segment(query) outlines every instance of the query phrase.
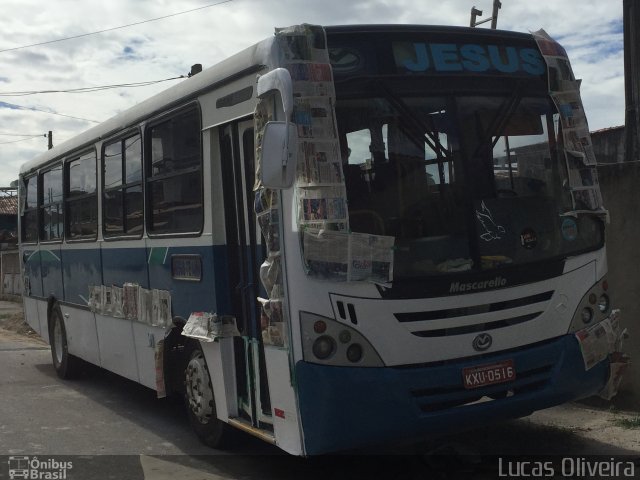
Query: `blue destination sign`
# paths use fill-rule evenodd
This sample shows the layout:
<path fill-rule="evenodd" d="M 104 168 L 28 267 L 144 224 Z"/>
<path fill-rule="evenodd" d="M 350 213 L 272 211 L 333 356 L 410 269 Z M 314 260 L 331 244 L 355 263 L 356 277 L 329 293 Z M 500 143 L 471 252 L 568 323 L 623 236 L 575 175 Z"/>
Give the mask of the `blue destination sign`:
<path fill-rule="evenodd" d="M 534 48 L 524 48 L 512 46 L 469 44 L 405 42 L 393 42 L 393 50 L 396 67 L 403 71 L 433 73 L 484 73 L 541 75 L 546 72 L 546 64 L 540 52 Z"/>

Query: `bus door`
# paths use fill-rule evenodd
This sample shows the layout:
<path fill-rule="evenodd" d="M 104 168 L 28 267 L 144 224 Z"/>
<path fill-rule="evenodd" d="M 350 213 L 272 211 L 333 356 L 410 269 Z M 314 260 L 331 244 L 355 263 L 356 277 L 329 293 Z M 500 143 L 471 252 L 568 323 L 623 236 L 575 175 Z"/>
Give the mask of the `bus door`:
<path fill-rule="evenodd" d="M 231 303 L 241 337 L 235 337 L 234 349 L 235 355 L 239 414 L 257 428 L 272 429 L 271 411 L 260 322 L 260 309 L 256 297 L 262 296 L 259 274 L 260 265 L 266 256 L 264 243 L 256 220 L 253 189 L 255 178 L 253 120 L 244 120 L 220 128 L 220 141 L 225 218 L 229 268 L 229 286 L 231 293 Z"/>

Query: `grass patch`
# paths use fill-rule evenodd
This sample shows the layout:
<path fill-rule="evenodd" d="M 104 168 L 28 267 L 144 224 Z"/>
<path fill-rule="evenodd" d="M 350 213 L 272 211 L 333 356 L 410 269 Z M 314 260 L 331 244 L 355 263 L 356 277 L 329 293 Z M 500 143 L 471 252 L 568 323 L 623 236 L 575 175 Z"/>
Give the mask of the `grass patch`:
<path fill-rule="evenodd" d="M 618 418 L 614 419 L 614 424 L 620 427 L 628 429 L 636 429 L 640 428 L 640 416 L 636 416 L 629 418 Z"/>

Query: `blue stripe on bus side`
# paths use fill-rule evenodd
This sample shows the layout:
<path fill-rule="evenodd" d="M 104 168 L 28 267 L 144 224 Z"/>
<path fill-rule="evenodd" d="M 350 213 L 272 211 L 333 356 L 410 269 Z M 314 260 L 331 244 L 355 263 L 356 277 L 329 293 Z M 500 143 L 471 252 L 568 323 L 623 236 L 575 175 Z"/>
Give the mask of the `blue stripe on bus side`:
<path fill-rule="evenodd" d="M 42 280 L 40 270 L 40 252 L 36 250 L 32 250 L 26 247 L 23 251 L 23 256 L 25 275 L 29 281 L 29 294 L 32 296 L 43 297 L 42 288 Z"/>
<path fill-rule="evenodd" d="M 144 288 L 168 290 L 171 294 L 173 315 L 186 318 L 194 311 L 205 311 L 223 314 L 235 314 L 231 310 L 231 289 L 228 283 L 229 261 L 227 246 L 204 246 L 170 247 L 159 257 L 149 261 L 151 248 L 103 248 L 79 249 L 54 247 L 42 248 L 39 252 L 25 249 L 25 272 L 29 279 L 31 287 L 31 296 L 45 298 L 51 295 L 68 303 L 86 306 L 91 285 L 122 285 L 127 282 L 136 283 Z M 196 281 L 176 280 L 172 278 L 171 265 L 171 256 L 181 254 L 200 255 L 202 262 L 202 280 Z"/>
<path fill-rule="evenodd" d="M 42 288 L 43 296 L 53 296 L 57 298 L 62 298 L 64 294 L 61 255 L 60 245 L 50 245 L 45 248 L 41 248 L 40 253 L 40 262 L 42 282 Z"/>
<path fill-rule="evenodd" d="M 96 285 L 102 285 L 101 257 L 99 249 L 93 249 L 89 250 L 81 249 L 65 249 L 61 251 L 61 256 L 63 268 L 64 300 L 71 303 L 87 305 L 89 298 L 89 286 Z"/>
<path fill-rule="evenodd" d="M 191 312 L 200 311 L 205 311 L 223 314 L 230 313 L 229 309 L 230 303 L 229 299 L 230 291 L 227 279 L 227 248 L 223 246 L 209 246 L 205 247 L 170 247 L 166 253 L 163 261 L 151 261 L 147 264 L 149 275 L 149 288 L 154 289 L 169 290 L 171 293 L 173 314 L 187 319 Z M 200 282 L 173 279 L 171 269 L 171 255 L 200 255 L 202 260 L 202 278 Z M 146 258 L 154 260 L 149 248 L 146 253 Z"/>
<path fill-rule="evenodd" d="M 146 258 L 146 248 L 101 248 L 101 258 L 103 267 L 102 272 L 103 279 L 102 284 L 107 285 L 114 285 L 121 286 L 125 283 L 136 283 L 143 288 L 149 288 L 148 276 Z"/>

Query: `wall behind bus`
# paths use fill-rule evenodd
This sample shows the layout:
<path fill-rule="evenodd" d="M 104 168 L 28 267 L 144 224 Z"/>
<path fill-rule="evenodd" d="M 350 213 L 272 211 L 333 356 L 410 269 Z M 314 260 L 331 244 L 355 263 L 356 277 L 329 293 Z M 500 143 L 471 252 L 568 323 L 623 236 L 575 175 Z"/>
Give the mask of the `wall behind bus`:
<path fill-rule="evenodd" d="M 596 156 L 598 164 L 608 163 L 619 163 L 625 161 L 625 126 L 617 126 L 596 131 L 591 133 L 594 152 Z"/>
<path fill-rule="evenodd" d="M 598 174 L 605 207 L 610 211 L 611 221 L 607 228 L 607 248 L 610 290 L 614 307 L 621 309 L 622 325 L 628 329 L 629 337 L 625 342 L 624 350 L 631 355 L 631 362 L 618 398 L 615 403 L 638 410 L 640 410 L 640 248 L 640 209 L 638 203 L 638 191 L 640 187 L 640 161 L 598 165 Z"/>

